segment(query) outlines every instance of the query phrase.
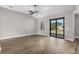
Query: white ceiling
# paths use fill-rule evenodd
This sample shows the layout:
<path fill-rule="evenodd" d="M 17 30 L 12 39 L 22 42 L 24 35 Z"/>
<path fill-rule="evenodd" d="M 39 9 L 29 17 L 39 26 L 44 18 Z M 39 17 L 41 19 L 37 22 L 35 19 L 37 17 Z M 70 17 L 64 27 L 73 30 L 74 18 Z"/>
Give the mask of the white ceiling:
<path fill-rule="evenodd" d="M 38 5 L 37 8 L 39 11 L 39 12 L 38 16 L 34 16 L 34 17 L 39 18 L 45 17 L 51 15 L 53 15 L 65 12 L 72 10 L 74 10 L 74 6 L 72 5 Z M 29 10 L 34 10 L 34 9 L 33 5 L 12 5 L 12 8 L 8 7 L 10 5 L 1 5 L 0 7 L 6 8 L 12 10 L 24 13 L 29 14 Z"/>

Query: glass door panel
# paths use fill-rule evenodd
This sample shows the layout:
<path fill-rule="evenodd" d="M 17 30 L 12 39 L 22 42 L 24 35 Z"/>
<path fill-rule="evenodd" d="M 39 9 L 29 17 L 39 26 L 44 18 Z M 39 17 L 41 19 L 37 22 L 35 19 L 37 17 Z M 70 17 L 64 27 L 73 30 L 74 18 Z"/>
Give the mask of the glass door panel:
<path fill-rule="evenodd" d="M 57 19 L 57 33 L 56 33 L 58 38 L 64 38 L 64 19 Z"/>
<path fill-rule="evenodd" d="M 56 36 L 56 20 L 51 20 L 51 25 L 50 23 L 51 27 L 51 31 L 50 29 L 51 33 L 50 32 L 51 36 L 57 37 Z"/>

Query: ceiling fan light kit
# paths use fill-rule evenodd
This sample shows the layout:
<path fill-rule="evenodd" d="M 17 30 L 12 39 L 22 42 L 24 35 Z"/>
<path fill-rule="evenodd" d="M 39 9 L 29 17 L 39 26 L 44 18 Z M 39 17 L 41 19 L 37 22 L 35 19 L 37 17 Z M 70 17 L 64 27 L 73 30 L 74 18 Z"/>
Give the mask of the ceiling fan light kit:
<path fill-rule="evenodd" d="M 34 11 L 32 10 L 28 11 L 31 13 L 28 15 L 33 15 L 37 16 L 37 15 L 39 11 L 37 9 L 37 5 L 33 5 L 34 9 Z"/>

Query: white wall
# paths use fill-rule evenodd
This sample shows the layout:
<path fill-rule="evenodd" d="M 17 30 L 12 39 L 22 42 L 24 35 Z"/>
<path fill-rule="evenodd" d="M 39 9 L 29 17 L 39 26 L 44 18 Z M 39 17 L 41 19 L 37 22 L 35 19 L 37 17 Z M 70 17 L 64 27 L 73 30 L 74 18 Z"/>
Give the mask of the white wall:
<path fill-rule="evenodd" d="M 74 39 L 74 16 L 73 11 L 68 11 L 70 12 L 61 13 L 63 14 L 53 15 L 39 19 L 38 22 L 38 34 L 49 36 L 49 26 L 50 28 L 49 24 L 49 20 L 54 18 L 65 17 L 65 39 L 73 41 Z M 40 30 L 40 23 L 41 21 L 45 21 L 45 30 Z"/>
<path fill-rule="evenodd" d="M 36 33 L 37 29 L 36 27 L 37 19 L 34 18 L 34 17 L 21 13 L 13 11 L 8 10 L 3 8 L 0 8 L 0 39 L 4 39 L 9 38 L 20 36 L 28 35 Z"/>
<path fill-rule="evenodd" d="M 65 39 L 72 40 L 73 42 L 74 34 L 74 15 L 72 11 L 66 12 L 61 14 L 48 16 L 40 19 L 39 18 L 37 23 L 37 19 L 31 16 L 21 13 L 13 11 L 8 10 L 3 8 L 0 8 L 0 38 L 2 39 L 7 38 L 20 36 L 33 34 L 37 32 L 37 34 L 39 34 L 49 36 L 49 20 L 54 18 L 65 17 Z M 40 23 L 41 21 L 45 21 L 45 30 L 40 30 Z"/>
<path fill-rule="evenodd" d="M 79 14 L 78 14 L 76 15 L 75 16 L 75 36 L 79 36 Z"/>

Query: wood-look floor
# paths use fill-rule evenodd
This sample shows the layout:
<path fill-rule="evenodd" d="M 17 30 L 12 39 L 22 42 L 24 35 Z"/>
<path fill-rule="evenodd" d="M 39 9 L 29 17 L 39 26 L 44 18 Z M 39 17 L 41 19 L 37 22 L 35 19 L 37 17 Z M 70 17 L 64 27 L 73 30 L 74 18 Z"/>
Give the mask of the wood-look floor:
<path fill-rule="evenodd" d="M 30 36 L 26 36 L 17 38 L 9 39 L 4 40 L 0 41 L 1 49 L 1 53 L 4 54 L 68 54 L 79 53 L 79 41 L 77 38 L 74 42 L 63 40 L 65 39 L 57 39 L 52 37 L 48 37 L 37 35 L 32 35 Z"/>

